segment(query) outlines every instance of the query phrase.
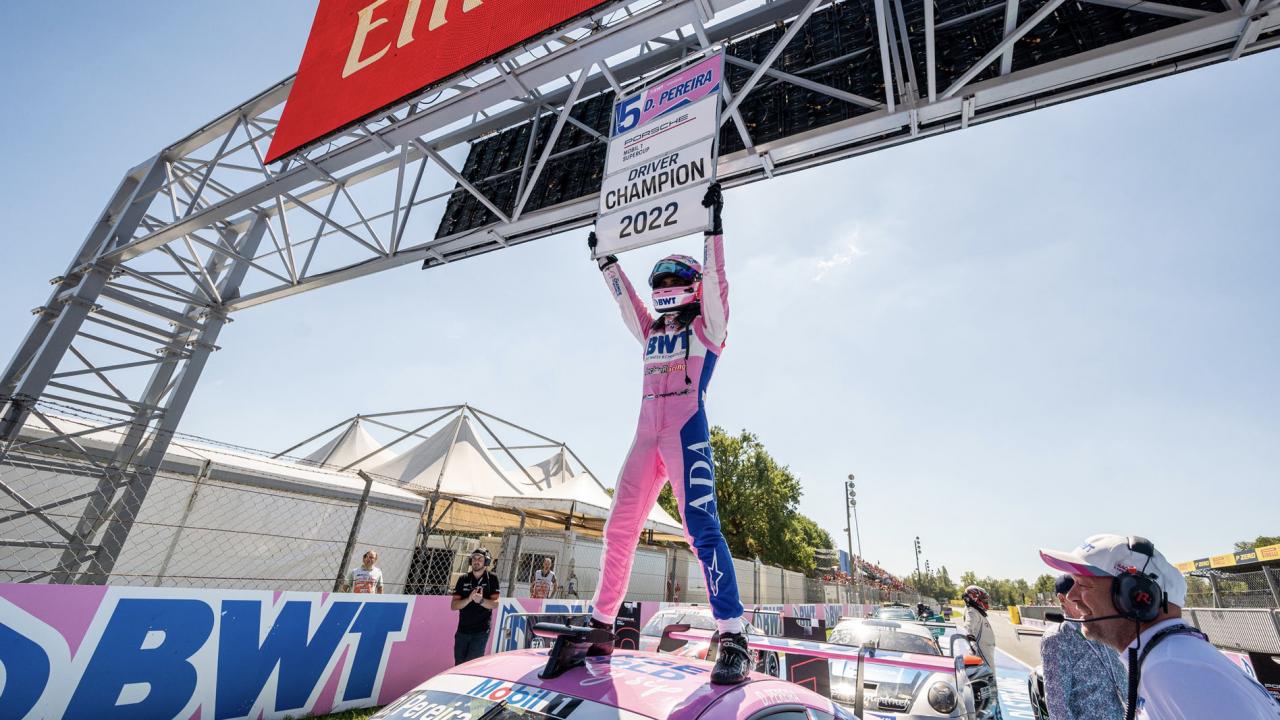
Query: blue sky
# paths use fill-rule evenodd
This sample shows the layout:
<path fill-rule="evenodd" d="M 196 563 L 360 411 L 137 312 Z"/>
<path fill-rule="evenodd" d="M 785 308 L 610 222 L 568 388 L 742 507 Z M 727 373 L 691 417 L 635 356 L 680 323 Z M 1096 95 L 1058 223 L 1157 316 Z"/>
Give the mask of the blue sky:
<path fill-rule="evenodd" d="M 842 538 L 841 482 L 850 471 L 858 476 L 862 542 L 867 556 L 903 573 L 913 566 L 912 539 L 918 534 L 934 567 L 1029 578 L 1041 573 L 1036 547 L 1070 547 L 1095 531 L 1146 534 L 1175 562 L 1227 550 L 1234 540 L 1280 532 L 1280 378 L 1277 190 L 1280 53 L 1267 53 L 730 191 L 725 214 L 732 314 L 730 339 L 708 399 L 713 423 L 750 429 L 804 480 L 802 510 Z M 427 272 L 406 268 L 241 313 L 225 333 L 188 411 L 183 431 L 276 450 L 354 413 L 467 402 L 570 442 L 603 480 L 611 481 L 630 443 L 639 401 L 639 355 L 586 254 L 581 231 Z M 0 13 L 0 93 L 9 108 L 2 121 L 0 354 L 7 360 L 48 291 L 47 279 L 60 273 L 125 169 L 295 70 L 315 3 L 214 3 L 8 3 Z M 628 253 L 623 265 L 640 277 L 661 254 L 697 251 L 694 240 Z"/>

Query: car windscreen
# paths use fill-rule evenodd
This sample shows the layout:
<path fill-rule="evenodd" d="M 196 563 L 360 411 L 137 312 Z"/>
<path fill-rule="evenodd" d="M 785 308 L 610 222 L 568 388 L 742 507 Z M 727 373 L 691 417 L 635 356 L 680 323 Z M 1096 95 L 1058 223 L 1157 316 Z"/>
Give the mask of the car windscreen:
<path fill-rule="evenodd" d="M 375 715 L 378 720 L 406 720 L 416 718 L 428 718 L 432 720 L 475 720 L 498 704 L 490 700 L 440 690 L 418 689 L 407 694 Z"/>
<path fill-rule="evenodd" d="M 929 638 L 901 632 L 893 628 L 863 625 L 848 627 L 838 627 L 832 631 L 829 642 L 839 644 L 854 646 L 874 645 L 880 649 L 938 656 L 942 654 L 936 643 Z"/>
<path fill-rule="evenodd" d="M 916 614 L 910 610 L 905 608 L 894 608 L 879 608 L 875 613 L 875 617 L 879 619 L 908 620 L 916 620 Z"/>
<path fill-rule="evenodd" d="M 661 612 L 652 617 L 642 630 L 641 635 L 648 637 L 660 637 L 667 626 L 677 624 L 688 624 L 692 629 L 707 630 L 716 630 L 715 620 L 708 614 L 693 612 Z"/>

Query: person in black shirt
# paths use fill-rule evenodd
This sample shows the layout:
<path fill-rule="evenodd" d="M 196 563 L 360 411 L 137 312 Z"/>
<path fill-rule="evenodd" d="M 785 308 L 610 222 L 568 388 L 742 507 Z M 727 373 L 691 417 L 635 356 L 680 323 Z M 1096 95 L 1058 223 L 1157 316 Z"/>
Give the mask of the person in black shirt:
<path fill-rule="evenodd" d="M 499 582 L 497 577 L 489 571 L 490 557 L 487 550 L 479 548 L 470 555 L 471 572 L 462 575 L 456 583 L 451 604 L 452 609 L 459 612 L 459 622 L 455 638 L 454 654 L 456 665 L 483 656 L 489 638 L 492 610 L 498 606 L 499 592 Z"/>

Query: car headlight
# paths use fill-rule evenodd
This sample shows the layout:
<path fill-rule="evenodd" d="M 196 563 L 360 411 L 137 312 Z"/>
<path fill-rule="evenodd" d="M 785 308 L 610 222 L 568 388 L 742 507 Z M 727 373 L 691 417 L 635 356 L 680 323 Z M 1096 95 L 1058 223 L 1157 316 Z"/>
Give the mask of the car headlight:
<path fill-rule="evenodd" d="M 930 705 L 937 711 L 941 713 L 948 714 L 952 712 L 957 706 L 957 697 L 954 688 L 946 682 L 938 681 L 931 686 L 928 692 L 927 698 Z"/>

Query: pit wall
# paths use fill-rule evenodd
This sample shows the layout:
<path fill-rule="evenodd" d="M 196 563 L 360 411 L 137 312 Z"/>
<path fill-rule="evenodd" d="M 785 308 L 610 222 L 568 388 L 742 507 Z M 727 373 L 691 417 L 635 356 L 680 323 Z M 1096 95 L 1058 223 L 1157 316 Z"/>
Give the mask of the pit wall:
<path fill-rule="evenodd" d="M 98 720 L 228 720 L 235 718 L 282 720 L 385 704 L 452 664 L 452 643 L 458 615 L 449 608 L 450 597 L 95 586 L 0 584 L 0 720 L 79 718 Z M 588 603 L 519 598 L 502 600 L 494 615 L 489 653 L 526 646 L 535 618 L 520 613 L 570 614 L 587 611 Z M 780 634 L 783 617 L 825 619 L 829 628 L 842 616 L 867 614 L 873 605 L 750 605 L 748 616 L 763 632 Z M 635 631 L 670 602 L 627 603 L 622 614 Z"/>

